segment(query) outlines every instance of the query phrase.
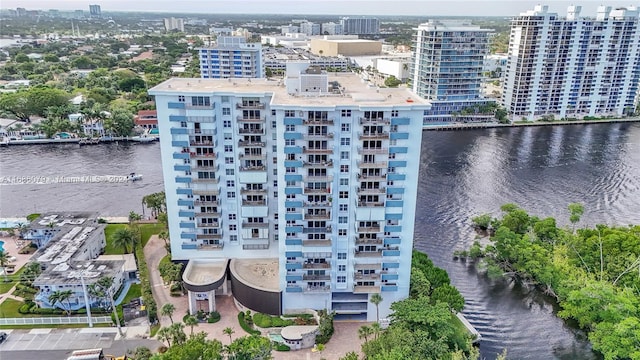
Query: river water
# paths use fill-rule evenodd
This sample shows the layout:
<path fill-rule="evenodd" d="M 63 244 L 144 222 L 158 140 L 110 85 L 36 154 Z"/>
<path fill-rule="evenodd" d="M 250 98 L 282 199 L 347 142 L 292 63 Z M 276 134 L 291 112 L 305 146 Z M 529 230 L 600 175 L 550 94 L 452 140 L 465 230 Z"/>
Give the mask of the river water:
<path fill-rule="evenodd" d="M 447 132 L 425 132 L 423 137 L 421 177 L 419 186 L 415 246 L 428 253 L 437 265 L 445 268 L 466 299 L 464 314 L 483 336 L 480 348 L 483 358 L 492 359 L 506 347 L 510 359 L 596 359 L 584 335 L 553 315 L 554 309 L 548 299 L 537 293 L 500 281 L 490 281 L 470 264 L 452 261 L 452 251 L 470 246 L 474 237 L 470 217 L 486 212 L 497 214 L 501 205 L 510 202 L 518 204 L 534 215 L 556 217 L 562 225 L 567 223 L 567 204 L 578 201 L 586 204 L 582 224 L 621 224 L 640 223 L 640 124 L 599 124 L 597 125 L 518 128 Z M 143 174 L 143 181 L 134 183 L 77 183 L 0 185 L 0 216 L 7 217 L 47 211 L 97 210 L 104 216 L 125 216 L 130 211 L 142 212 L 141 199 L 144 195 L 163 190 L 159 145 L 102 144 L 95 146 L 60 145 L 52 146 L 14 146 L 0 149 L 0 177 L 27 176 L 55 178 L 61 176 L 125 175 L 131 172 Z"/>

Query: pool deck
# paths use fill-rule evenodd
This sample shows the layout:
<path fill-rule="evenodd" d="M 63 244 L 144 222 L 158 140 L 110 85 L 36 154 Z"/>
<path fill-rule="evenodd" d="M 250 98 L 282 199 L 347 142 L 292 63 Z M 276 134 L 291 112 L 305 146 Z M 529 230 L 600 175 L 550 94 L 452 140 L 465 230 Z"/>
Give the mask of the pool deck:
<path fill-rule="evenodd" d="M 24 266 L 29 260 L 33 254 L 20 254 L 18 253 L 20 249 L 31 242 L 26 240 L 20 240 L 18 237 L 2 236 L 1 235 L 0 240 L 4 242 L 3 246 L 5 253 L 7 253 L 9 257 L 15 257 L 15 260 L 9 263 L 10 267 L 11 265 L 15 266 L 14 273 Z"/>

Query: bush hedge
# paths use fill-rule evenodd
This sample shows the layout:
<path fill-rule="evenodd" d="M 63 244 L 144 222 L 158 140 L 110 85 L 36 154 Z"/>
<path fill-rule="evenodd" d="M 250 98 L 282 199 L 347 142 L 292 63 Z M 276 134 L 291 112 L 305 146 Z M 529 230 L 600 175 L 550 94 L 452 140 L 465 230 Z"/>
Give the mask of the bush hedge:
<path fill-rule="evenodd" d="M 251 335 L 261 335 L 261 332 L 252 328 L 247 322 L 245 318 L 245 314 L 243 312 L 239 312 L 237 318 L 241 328 Z"/>
<path fill-rule="evenodd" d="M 157 305 L 153 297 L 153 296 L 149 279 L 149 272 L 144 256 L 143 247 L 139 245 L 136 247 L 135 254 L 140 278 L 141 286 L 141 290 L 143 301 L 146 307 L 149 320 L 152 325 L 158 320 L 157 313 Z"/>
<path fill-rule="evenodd" d="M 281 343 L 279 343 L 275 342 L 275 346 L 274 347 L 276 351 L 287 352 L 285 351 L 290 351 L 290 347 L 288 345 Z"/>
<path fill-rule="evenodd" d="M 219 312 L 215 311 L 211 312 L 210 312 L 208 317 L 207 320 L 208 323 L 214 323 L 218 322 L 221 318 L 221 316 Z"/>
<path fill-rule="evenodd" d="M 279 327 L 283 327 L 287 326 L 294 325 L 294 320 L 285 320 L 279 317 L 260 313 L 253 314 L 253 321 L 255 325 L 262 328 Z"/>

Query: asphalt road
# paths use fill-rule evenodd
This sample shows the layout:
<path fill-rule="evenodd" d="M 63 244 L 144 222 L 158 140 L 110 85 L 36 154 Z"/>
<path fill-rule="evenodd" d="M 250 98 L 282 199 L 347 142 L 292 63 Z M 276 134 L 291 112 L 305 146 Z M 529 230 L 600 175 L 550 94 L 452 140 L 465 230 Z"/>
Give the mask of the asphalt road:
<path fill-rule="evenodd" d="M 156 340 L 142 339 L 127 339 L 115 340 L 116 332 L 111 328 L 102 329 L 98 328 L 93 329 L 44 329 L 22 330 L 5 330 L 9 335 L 6 341 L 0 345 L 0 360 L 64 360 L 75 350 L 93 348 L 103 348 L 105 354 L 121 356 L 141 345 L 154 350 L 162 344 Z"/>

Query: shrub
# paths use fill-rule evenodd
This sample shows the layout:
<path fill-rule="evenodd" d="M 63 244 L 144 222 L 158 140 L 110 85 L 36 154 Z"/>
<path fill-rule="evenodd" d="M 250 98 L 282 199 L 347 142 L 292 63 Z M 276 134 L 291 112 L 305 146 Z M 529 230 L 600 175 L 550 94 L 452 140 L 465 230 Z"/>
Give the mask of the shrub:
<path fill-rule="evenodd" d="M 25 303 L 19 307 L 18 312 L 21 314 L 28 314 L 30 311 L 31 305 Z"/>
<path fill-rule="evenodd" d="M 168 349 L 169 348 L 163 345 L 159 347 L 158 346 L 157 352 L 161 354 L 165 353 Z"/>
<path fill-rule="evenodd" d="M 108 221 L 102 218 L 100 218 L 96 221 L 100 224 L 106 224 L 107 222 Z"/>
<path fill-rule="evenodd" d="M 290 351 L 290 347 L 288 345 L 280 343 L 275 343 L 275 350 L 283 352 Z"/>
<path fill-rule="evenodd" d="M 330 313 L 326 310 L 319 310 L 318 313 L 320 317 L 319 329 L 319 333 L 316 338 L 316 344 L 326 344 L 330 339 L 333 334 L 334 330 L 333 321 L 334 313 Z"/>
<path fill-rule="evenodd" d="M 261 335 L 261 332 L 257 330 L 253 329 L 251 325 L 247 323 L 246 317 L 245 313 L 241 312 L 239 312 L 237 318 L 238 316 L 238 321 L 243 330 L 244 330 L 251 335 Z"/>
<path fill-rule="evenodd" d="M 214 311 L 210 313 L 207 319 L 208 324 L 209 323 L 214 323 L 218 322 L 221 318 L 220 312 Z"/>

